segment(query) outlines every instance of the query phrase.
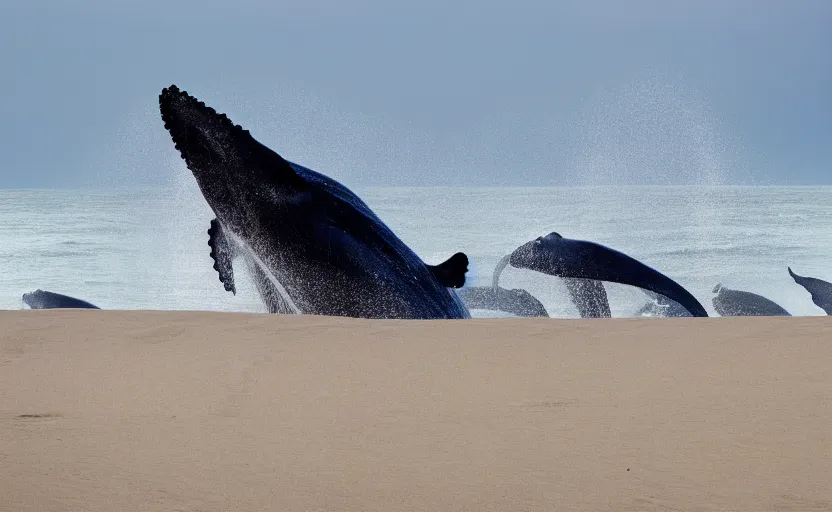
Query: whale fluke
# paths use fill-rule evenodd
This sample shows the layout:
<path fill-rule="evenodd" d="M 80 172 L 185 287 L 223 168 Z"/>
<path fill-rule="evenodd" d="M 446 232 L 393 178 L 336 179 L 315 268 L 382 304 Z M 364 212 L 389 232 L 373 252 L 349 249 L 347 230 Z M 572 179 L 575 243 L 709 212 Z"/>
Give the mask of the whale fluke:
<path fill-rule="evenodd" d="M 795 273 L 788 267 L 789 274 L 795 282 L 803 287 L 810 293 L 813 303 L 822 309 L 828 315 L 832 315 L 832 283 L 816 278 L 801 276 Z"/>

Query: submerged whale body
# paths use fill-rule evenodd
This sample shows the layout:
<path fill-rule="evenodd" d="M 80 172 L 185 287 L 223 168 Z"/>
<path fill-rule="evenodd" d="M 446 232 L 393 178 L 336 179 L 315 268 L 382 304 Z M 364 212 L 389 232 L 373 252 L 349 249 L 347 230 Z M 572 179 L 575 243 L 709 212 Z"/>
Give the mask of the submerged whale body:
<path fill-rule="evenodd" d="M 466 287 L 457 291 L 460 297 L 469 309 L 479 309 L 505 312 L 520 317 L 550 317 L 542 303 L 527 291 L 522 289 L 508 289 L 500 287 L 496 288 L 489 286 Z"/>
<path fill-rule="evenodd" d="M 795 274 L 789 266 L 787 270 L 795 282 L 803 287 L 810 293 L 813 303 L 825 311 L 827 315 L 832 315 L 832 283 L 820 279 L 809 277 L 805 277 Z"/>
<path fill-rule="evenodd" d="M 589 279 L 571 278 L 562 278 L 565 284 L 571 300 L 578 310 L 581 318 L 611 318 L 611 312 L 606 291 L 601 281 Z"/>
<path fill-rule="evenodd" d="M 328 177 L 287 160 L 256 140 L 249 132 L 182 90 L 173 85 L 162 90 L 159 99 L 161 117 L 175 145 L 216 217 L 212 223 L 209 244 L 219 278 L 227 290 L 234 292 L 233 261 L 243 256 L 250 268 L 255 267 L 258 290 L 270 310 L 310 314 L 372 318 L 430 319 L 469 318 L 470 314 L 453 289 L 464 285 L 468 259 L 464 253 L 457 253 L 440 265 L 427 265 L 383 223 L 367 205 L 345 186 Z"/>
<path fill-rule="evenodd" d="M 610 318 L 611 314 L 607 294 L 602 282 L 594 280 L 577 278 L 562 277 L 573 305 L 577 308 L 581 318 Z M 501 259 L 496 266 L 493 281 L 493 286 L 496 287 L 500 274 L 509 263 L 512 255 L 511 253 Z"/>
<path fill-rule="evenodd" d="M 690 312 L 693 317 L 708 317 L 707 313 L 703 306 L 683 287 L 665 275 L 633 258 L 623 253 L 593 242 L 564 238 L 555 231 L 543 237 L 539 237 L 519 247 L 510 255 L 509 262 L 513 267 L 523 268 L 561 277 L 613 282 L 637 287 L 663 295 L 678 303 Z"/>
<path fill-rule="evenodd" d="M 500 275 L 506 265 L 507 256 L 500 260 L 495 268 L 492 278 L 492 286 L 472 287 L 466 287 L 459 290 L 458 294 L 468 308 L 473 309 L 480 309 L 505 312 L 521 317 L 549 317 L 548 313 L 542 303 L 525 289 L 507 289 L 499 286 Z"/>
<path fill-rule="evenodd" d="M 466 287 L 459 290 L 458 294 L 469 309 L 479 309 L 505 312 L 521 317 L 549 317 L 548 313 L 542 303 L 525 289 L 507 289 L 499 286 L 499 278 L 507 263 L 508 255 L 499 261 L 494 270 L 492 277 L 492 287 Z"/>
<path fill-rule="evenodd" d="M 640 309 L 636 311 L 635 316 L 671 317 L 688 317 L 692 316 L 689 311 L 674 301 L 662 295 L 646 290 L 641 289 L 651 300 L 644 305 Z"/>
<path fill-rule="evenodd" d="M 100 308 L 86 301 L 65 295 L 38 289 L 33 292 L 24 293 L 22 297 L 23 302 L 32 309 L 59 309 L 63 308 L 72 309 L 100 309 Z"/>
<path fill-rule="evenodd" d="M 750 292 L 730 289 L 725 287 L 718 283 L 712 291 L 717 294 L 712 300 L 715 310 L 722 316 L 791 316 L 791 314 L 773 301 L 760 295 Z"/>

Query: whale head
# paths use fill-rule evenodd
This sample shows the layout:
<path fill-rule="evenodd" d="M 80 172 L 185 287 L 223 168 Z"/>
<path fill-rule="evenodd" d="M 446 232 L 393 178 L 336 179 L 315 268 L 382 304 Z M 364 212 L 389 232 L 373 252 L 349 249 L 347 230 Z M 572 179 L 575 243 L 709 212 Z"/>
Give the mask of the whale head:
<path fill-rule="evenodd" d="M 552 272 L 558 267 L 557 248 L 563 238 L 558 232 L 552 232 L 547 235 L 537 238 L 526 243 L 514 250 L 509 257 L 509 264 L 514 267 L 544 272 Z"/>
<path fill-rule="evenodd" d="M 206 200 L 222 223 L 244 237 L 259 224 L 279 222 L 280 213 L 285 218 L 288 209 L 301 206 L 310 194 L 306 180 L 299 176 L 290 163 L 251 136 L 249 132 L 232 122 L 224 113 L 220 113 L 174 85 L 163 89 L 159 97 L 161 117 L 180 155 L 195 178 Z M 262 212 L 268 210 L 272 215 L 252 215 L 253 211 Z"/>
<path fill-rule="evenodd" d="M 42 289 L 38 289 L 32 292 L 24 293 L 22 296 L 22 301 L 32 309 L 38 308 L 41 301 L 45 293 Z"/>

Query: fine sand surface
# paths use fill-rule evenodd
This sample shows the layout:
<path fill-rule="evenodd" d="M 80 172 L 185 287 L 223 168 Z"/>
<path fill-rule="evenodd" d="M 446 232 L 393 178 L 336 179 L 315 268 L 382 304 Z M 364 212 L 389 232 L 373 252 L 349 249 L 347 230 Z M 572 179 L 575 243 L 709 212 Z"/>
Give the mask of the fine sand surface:
<path fill-rule="evenodd" d="M 228 313 L 52 310 L 0 312 L 0 508 L 4 511 L 437 511 L 652 510 L 739 511 L 832 510 L 832 321 L 829 317 L 607 320 L 499 319 L 405 322 Z"/>

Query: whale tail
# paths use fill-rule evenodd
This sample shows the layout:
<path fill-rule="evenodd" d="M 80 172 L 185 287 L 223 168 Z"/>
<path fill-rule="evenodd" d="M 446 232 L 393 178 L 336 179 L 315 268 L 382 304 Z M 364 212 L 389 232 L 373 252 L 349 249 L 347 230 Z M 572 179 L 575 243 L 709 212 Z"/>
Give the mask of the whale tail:
<path fill-rule="evenodd" d="M 801 276 L 793 272 L 791 268 L 787 267 L 790 276 L 792 277 L 796 284 L 798 284 L 806 288 L 807 285 L 811 286 L 812 278 Z"/>

